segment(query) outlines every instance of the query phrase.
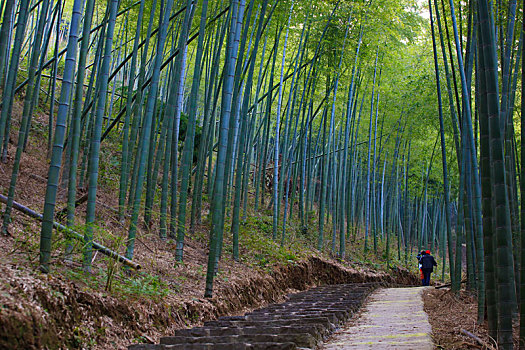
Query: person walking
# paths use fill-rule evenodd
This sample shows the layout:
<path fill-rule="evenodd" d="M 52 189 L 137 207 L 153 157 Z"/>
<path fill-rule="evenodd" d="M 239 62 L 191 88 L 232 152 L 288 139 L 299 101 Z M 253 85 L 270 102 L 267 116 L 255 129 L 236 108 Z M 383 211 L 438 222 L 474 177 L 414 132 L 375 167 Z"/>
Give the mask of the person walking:
<path fill-rule="evenodd" d="M 421 267 L 422 272 L 424 277 L 422 283 L 423 286 L 429 286 L 431 273 L 433 272 L 433 267 L 438 265 L 437 264 L 433 256 L 431 255 L 429 250 L 427 250 L 424 255 L 422 255 L 420 259 Z"/>
<path fill-rule="evenodd" d="M 422 273 L 421 257 L 426 254 L 426 251 L 422 250 L 417 256 L 418 264 L 418 266 L 421 282 L 423 285 L 424 278 L 423 271 Z"/>

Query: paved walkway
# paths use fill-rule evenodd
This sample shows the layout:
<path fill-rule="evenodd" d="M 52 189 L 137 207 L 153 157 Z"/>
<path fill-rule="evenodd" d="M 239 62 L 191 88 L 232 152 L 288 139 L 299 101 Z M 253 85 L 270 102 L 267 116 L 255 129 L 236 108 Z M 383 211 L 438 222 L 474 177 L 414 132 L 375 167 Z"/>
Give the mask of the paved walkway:
<path fill-rule="evenodd" d="M 421 295 L 423 287 L 416 288 L 397 288 L 381 289 L 373 293 L 364 307 L 361 316 L 352 324 L 334 334 L 331 339 L 321 348 L 325 350 L 358 349 L 407 349 L 430 350 L 435 349 L 430 336 L 431 330 L 427 315 L 423 309 L 423 303 Z"/>

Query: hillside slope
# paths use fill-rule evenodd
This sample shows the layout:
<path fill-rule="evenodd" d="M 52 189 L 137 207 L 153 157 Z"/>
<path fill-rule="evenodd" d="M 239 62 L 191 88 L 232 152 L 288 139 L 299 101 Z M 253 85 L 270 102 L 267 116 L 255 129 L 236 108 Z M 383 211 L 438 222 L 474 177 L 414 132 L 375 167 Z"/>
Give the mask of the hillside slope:
<path fill-rule="evenodd" d="M 282 247 L 271 239 L 271 213 L 250 211 L 246 220 L 241 226 L 240 239 L 240 262 L 234 261 L 231 256 L 231 237 L 225 235 L 224 250 L 215 284 L 215 296 L 210 299 L 203 299 L 207 258 L 208 225 L 206 221 L 187 236 L 184 254 L 184 263 L 174 264 L 174 240 L 161 240 L 158 236 L 157 219 L 152 227 L 139 227 L 134 260 L 142 266 L 140 272 L 123 269 L 121 265 L 99 253 L 94 255 L 92 274 L 85 274 L 82 269 L 82 243 L 70 242 L 62 233 L 54 231 L 52 272 L 46 275 L 38 272 L 40 222 L 15 211 L 8 236 L 0 237 L 0 344 L 0 348 L 91 348 L 96 349 L 125 348 L 129 343 L 158 341 L 159 337 L 175 329 L 200 324 L 204 321 L 224 315 L 238 314 L 281 299 L 288 293 L 309 288 L 314 285 L 370 281 L 377 281 L 386 284 L 417 284 L 416 275 L 404 269 L 385 270 L 382 259 L 374 259 L 375 263 L 365 263 L 371 258 L 352 256 L 352 261 L 336 262 L 323 253 L 313 253 L 309 242 L 315 241 L 315 229 L 311 229 L 309 234 L 302 231 L 294 217 L 289 220 L 289 234 L 295 238 Z M 22 159 L 15 200 L 37 212 L 42 213 L 48 165 L 45 152 L 47 136 L 45 132 L 46 115 L 37 115 L 34 120 L 34 130 Z M 95 240 L 120 253 L 124 253 L 127 225 L 119 222 L 116 214 L 117 190 L 114 180 L 116 175 L 111 162 L 120 155 L 118 149 L 109 143 L 105 149 L 101 166 L 103 177 L 97 196 L 97 217 L 100 227 L 96 228 Z M 0 191 L 6 195 L 10 177 L 18 124 L 12 130 L 9 156 L 6 164 L 0 164 Z M 82 233 L 85 204 L 77 206 L 77 232 Z M 66 190 L 59 190 L 57 212 L 65 206 Z M 66 247 L 71 243 L 73 248 L 72 254 L 66 258 Z M 354 250 L 363 251 L 357 241 Z M 20 113 L 18 102 L 14 113 Z M 86 191 L 81 187 L 79 197 Z M 56 221 L 64 220 L 58 214 Z"/>

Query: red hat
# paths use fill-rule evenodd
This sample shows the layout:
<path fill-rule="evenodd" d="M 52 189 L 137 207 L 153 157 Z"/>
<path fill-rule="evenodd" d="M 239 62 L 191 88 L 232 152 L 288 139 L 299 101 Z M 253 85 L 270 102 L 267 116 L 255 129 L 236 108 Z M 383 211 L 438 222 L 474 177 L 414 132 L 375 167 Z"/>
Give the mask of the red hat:
<path fill-rule="evenodd" d="M 430 254 L 430 250 L 428 250 L 427 249 L 426 254 Z"/>

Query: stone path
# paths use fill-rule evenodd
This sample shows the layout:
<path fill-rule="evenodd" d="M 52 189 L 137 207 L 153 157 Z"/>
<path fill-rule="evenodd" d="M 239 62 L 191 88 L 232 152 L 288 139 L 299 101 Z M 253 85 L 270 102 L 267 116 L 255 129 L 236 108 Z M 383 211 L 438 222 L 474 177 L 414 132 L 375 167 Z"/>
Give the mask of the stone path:
<path fill-rule="evenodd" d="M 160 344 L 138 344 L 129 346 L 128 350 L 271 350 L 317 349 L 332 332 L 343 325 L 358 311 L 368 295 L 379 286 L 374 283 L 355 283 L 344 285 L 321 286 L 302 292 L 289 295 L 285 302 L 268 306 L 241 316 L 221 317 L 217 320 L 205 322 L 203 327 L 177 330 L 174 334 L 160 339 Z"/>
<path fill-rule="evenodd" d="M 371 295 L 368 302 L 363 309 L 360 317 L 352 324 L 336 332 L 322 348 L 324 350 L 365 349 L 407 349 L 430 350 L 435 349 L 430 336 L 431 330 L 427 315 L 423 309 L 423 303 L 421 295 L 423 287 L 417 288 L 391 288 L 378 290 Z"/>

